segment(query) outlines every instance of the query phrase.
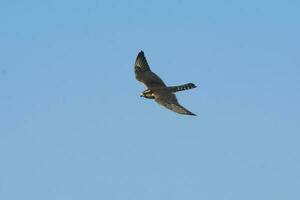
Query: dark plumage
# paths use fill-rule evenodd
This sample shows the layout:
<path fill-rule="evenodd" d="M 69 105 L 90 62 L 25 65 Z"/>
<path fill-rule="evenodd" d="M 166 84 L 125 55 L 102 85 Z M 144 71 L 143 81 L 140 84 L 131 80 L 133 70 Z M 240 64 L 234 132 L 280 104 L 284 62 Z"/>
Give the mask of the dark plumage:
<path fill-rule="evenodd" d="M 154 99 L 158 103 L 163 106 L 171 110 L 180 114 L 189 115 L 196 115 L 189 111 L 179 104 L 176 97 L 174 93 L 180 91 L 191 89 L 197 87 L 193 83 L 183 84 L 183 85 L 167 87 L 160 77 L 153 72 L 152 72 L 146 59 L 143 51 L 140 51 L 136 59 L 135 66 L 135 76 L 137 80 L 141 82 L 145 85 L 147 89 L 140 95 L 145 98 Z"/>

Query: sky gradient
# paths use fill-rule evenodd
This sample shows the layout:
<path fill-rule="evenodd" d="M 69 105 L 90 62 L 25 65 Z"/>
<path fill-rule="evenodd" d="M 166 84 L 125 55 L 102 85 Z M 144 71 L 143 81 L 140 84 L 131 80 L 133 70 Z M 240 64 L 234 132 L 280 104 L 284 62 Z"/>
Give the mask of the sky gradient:
<path fill-rule="evenodd" d="M 233 0 L 225 1 L 216 0 L 210 1 L 157 1 L 113 1 L 87 0 L 15 1 L 1 0 L 0 6 L 0 200 L 79 200 L 83 199 L 128 200 L 197 200 L 201 199 L 212 200 L 300 200 L 300 130 L 299 126 L 300 100 L 300 11 L 300 2 L 295 0 L 284 1 L 254 0 L 250 2 Z M 167 110 L 150 100 L 138 97 L 144 86 L 135 80 L 133 67 L 136 56 L 140 50 L 144 51 L 151 69 L 170 85 L 192 82 L 198 85 L 196 89 L 181 92 L 177 96 L 180 103 L 199 116 L 195 117 L 180 115 Z"/>

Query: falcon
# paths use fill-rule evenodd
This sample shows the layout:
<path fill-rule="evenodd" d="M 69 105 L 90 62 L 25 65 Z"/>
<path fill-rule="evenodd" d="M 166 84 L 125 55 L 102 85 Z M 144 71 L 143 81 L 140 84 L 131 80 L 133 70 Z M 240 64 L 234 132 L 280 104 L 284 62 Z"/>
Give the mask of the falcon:
<path fill-rule="evenodd" d="M 167 86 L 159 76 L 152 72 L 148 64 L 143 51 L 140 51 L 136 58 L 135 65 L 135 76 L 137 80 L 141 82 L 146 86 L 146 90 L 141 93 L 140 97 L 148 98 L 149 99 L 153 99 L 159 104 L 177 113 L 185 115 L 196 115 L 179 104 L 177 99 L 175 93 L 181 91 L 196 88 L 195 84 L 191 83 L 175 86 Z"/>

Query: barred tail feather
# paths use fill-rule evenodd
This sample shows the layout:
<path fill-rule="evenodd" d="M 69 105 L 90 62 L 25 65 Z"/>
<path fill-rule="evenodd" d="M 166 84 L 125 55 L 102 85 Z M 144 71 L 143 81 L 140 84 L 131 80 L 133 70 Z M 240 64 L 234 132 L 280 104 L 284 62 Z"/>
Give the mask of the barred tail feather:
<path fill-rule="evenodd" d="M 196 85 L 192 83 L 188 83 L 186 84 L 181 85 L 177 86 L 174 86 L 168 87 L 169 91 L 173 92 L 174 93 L 180 91 L 191 89 L 196 88 Z"/>

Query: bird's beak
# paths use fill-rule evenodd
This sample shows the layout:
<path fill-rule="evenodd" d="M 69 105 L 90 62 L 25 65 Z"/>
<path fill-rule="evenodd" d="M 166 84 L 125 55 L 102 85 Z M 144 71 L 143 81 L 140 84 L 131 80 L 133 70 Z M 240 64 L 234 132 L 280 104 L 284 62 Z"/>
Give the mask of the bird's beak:
<path fill-rule="evenodd" d="M 143 93 L 142 94 L 141 92 L 140 97 L 143 97 Z"/>

